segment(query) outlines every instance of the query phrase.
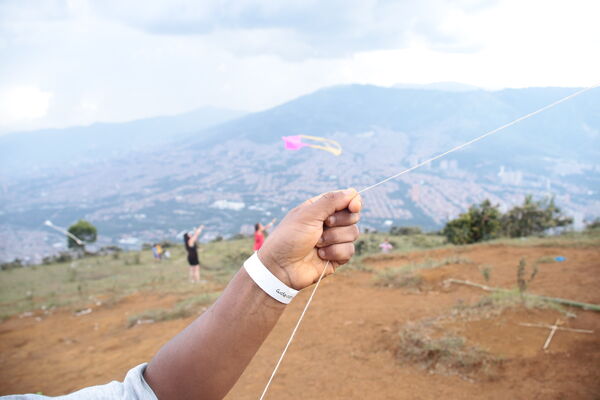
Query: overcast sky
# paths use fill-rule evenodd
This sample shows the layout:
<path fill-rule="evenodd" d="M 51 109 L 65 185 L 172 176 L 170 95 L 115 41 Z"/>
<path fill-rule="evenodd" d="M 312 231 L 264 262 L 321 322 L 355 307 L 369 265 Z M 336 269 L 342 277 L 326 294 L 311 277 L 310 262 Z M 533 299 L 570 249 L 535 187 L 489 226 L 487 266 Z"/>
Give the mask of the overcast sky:
<path fill-rule="evenodd" d="M 325 86 L 349 83 L 367 83 L 386 86 L 402 83 L 460 82 L 489 89 L 535 86 L 587 86 L 600 82 L 600 1 L 505 0 L 413 0 L 391 1 L 363 0 L 147 0 L 133 1 L 111 0 L 0 0 L 0 132 L 87 124 L 99 121 L 123 121 L 152 116 L 174 114 L 206 106 L 252 111 L 268 108 Z"/>

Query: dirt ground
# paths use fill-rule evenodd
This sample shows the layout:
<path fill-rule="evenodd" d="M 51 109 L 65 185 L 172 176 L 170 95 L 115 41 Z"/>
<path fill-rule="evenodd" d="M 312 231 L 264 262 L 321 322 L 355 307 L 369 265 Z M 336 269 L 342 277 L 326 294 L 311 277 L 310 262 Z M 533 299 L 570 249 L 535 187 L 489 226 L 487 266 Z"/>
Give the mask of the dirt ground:
<path fill-rule="evenodd" d="M 532 293 L 600 304 L 600 249 L 586 248 L 519 247 L 490 245 L 435 250 L 367 260 L 366 265 L 376 270 L 425 260 L 457 256 L 472 261 L 421 271 L 424 284 L 421 288 L 384 288 L 373 285 L 373 271 L 341 271 L 324 281 L 267 396 L 271 399 L 468 399 L 600 399 L 600 313 L 572 308 L 567 313 L 552 309 L 510 307 L 494 313 L 473 314 L 466 318 L 458 313 L 487 294 L 478 288 L 442 284 L 447 277 L 484 283 L 481 265 L 492 265 L 489 286 L 510 288 L 515 286 L 516 266 L 521 257 L 526 257 L 529 265 L 541 257 L 565 256 L 567 261 L 543 264 L 528 290 Z M 179 299 L 175 296 L 159 296 L 148 293 L 139 293 L 112 305 L 91 306 L 91 314 L 75 316 L 72 310 L 60 310 L 48 315 L 39 310 L 30 316 L 16 316 L 0 323 L 0 394 L 42 392 L 48 395 L 59 395 L 87 386 L 122 379 L 129 368 L 150 359 L 160 346 L 190 322 L 192 318 L 126 327 L 128 317 L 147 309 L 170 307 Z M 463 336 L 468 344 L 485 350 L 499 360 L 499 367 L 491 374 L 483 371 L 474 375 L 438 373 L 413 363 L 399 361 L 394 354 L 399 331 L 404 325 L 429 321 L 437 330 Z M 301 293 L 292 303 L 227 398 L 257 400 L 309 294 Z M 549 329 L 523 326 L 519 323 L 552 324 L 559 318 L 565 327 L 593 330 L 593 334 L 557 331 L 547 352 L 543 348 Z"/>

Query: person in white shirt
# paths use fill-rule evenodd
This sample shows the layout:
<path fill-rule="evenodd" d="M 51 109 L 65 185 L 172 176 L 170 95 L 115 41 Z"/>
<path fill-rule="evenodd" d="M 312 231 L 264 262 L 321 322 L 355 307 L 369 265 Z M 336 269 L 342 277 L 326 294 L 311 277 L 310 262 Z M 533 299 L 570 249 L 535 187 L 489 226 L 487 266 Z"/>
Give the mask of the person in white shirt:
<path fill-rule="evenodd" d="M 360 234 L 357 225 L 362 205 L 360 197 L 354 188 L 324 194 L 308 200 L 289 212 L 260 249 L 234 276 L 217 301 L 197 319 L 163 346 L 148 364 L 142 364 L 130 370 L 123 382 L 112 382 L 106 385 L 89 387 L 60 398 L 67 400 L 100 399 L 151 399 L 170 400 L 201 399 L 206 400 L 221 399 L 229 392 L 278 320 L 294 293 L 315 283 L 325 267 L 325 275 L 330 275 L 341 265 L 349 261 L 354 253 L 354 242 Z M 12 395 L 11 399 L 43 399 L 41 395 Z"/>

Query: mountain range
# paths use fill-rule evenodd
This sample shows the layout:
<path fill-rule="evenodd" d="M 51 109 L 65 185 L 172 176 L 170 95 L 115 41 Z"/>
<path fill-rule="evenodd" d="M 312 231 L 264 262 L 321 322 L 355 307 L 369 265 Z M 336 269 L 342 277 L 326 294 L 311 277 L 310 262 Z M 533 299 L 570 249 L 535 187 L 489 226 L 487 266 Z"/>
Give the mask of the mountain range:
<path fill-rule="evenodd" d="M 114 244 L 137 246 L 141 243 L 165 239 L 178 240 L 181 231 L 204 222 L 207 228 L 204 239 L 250 232 L 254 222 L 283 216 L 291 206 L 320 192 L 348 186 L 363 188 L 574 92 L 575 88 L 535 88 L 494 91 L 434 88 L 380 87 L 364 85 L 347 85 L 323 89 L 262 112 L 244 114 L 217 109 L 192 118 L 190 114 L 122 124 L 98 124 L 92 127 L 15 134 L 0 138 L 3 207 L 0 216 L 0 258 L 29 257 L 33 261 L 60 248 L 66 240 L 41 225 L 46 218 L 63 227 L 83 217 L 99 227 L 99 245 Z M 532 193 L 535 197 L 553 196 L 566 213 L 575 217 L 577 224 L 600 216 L 600 90 L 589 92 L 453 154 L 367 192 L 364 196 L 363 227 L 383 230 L 392 225 L 417 225 L 435 230 L 473 204 L 487 198 L 507 209 Z M 295 151 L 284 150 L 282 136 L 303 134 L 324 137 L 338 141 L 344 150 L 339 157 L 310 147 Z"/>

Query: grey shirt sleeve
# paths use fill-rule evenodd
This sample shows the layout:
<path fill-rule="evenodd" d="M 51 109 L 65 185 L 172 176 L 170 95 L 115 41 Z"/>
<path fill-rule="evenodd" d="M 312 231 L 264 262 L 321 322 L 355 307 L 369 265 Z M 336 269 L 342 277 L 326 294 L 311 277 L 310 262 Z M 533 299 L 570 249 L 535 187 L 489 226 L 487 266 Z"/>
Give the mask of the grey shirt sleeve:
<path fill-rule="evenodd" d="M 135 400 L 158 400 L 155 394 L 142 376 L 148 363 L 144 363 L 133 368 L 128 372 L 123 382 L 114 381 L 107 384 L 85 388 L 67 395 L 55 397 L 55 399 L 68 400 L 106 400 L 110 399 Z M 3 400 L 37 400 L 50 399 L 47 396 L 30 394 L 24 395 L 12 395 L 0 397 Z"/>

